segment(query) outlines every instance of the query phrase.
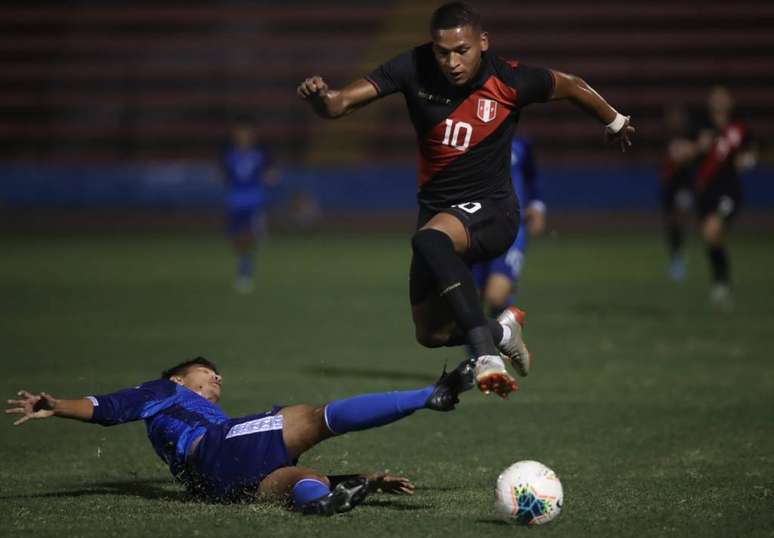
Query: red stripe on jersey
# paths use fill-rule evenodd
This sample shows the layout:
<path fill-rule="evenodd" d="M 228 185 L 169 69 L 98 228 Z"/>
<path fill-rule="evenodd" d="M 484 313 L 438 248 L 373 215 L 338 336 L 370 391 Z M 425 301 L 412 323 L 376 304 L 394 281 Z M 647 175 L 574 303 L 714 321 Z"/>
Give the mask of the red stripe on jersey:
<path fill-rule="evenodd" d="M 490 76 L 482 87 L 469 95 L 450 115 L 428 132 L 424 139 L 419 141 L 418 164 L 418 185 L 420 189 L 439 172 L 444 169 L 462 155 L 472 150 L 498 128 L 502 123 L 508 119 L 517 101 L 517 91 L 494 76 Z"/>
<path fill-rule="evenodd" d="M 710 150 L 702 162 L 697 173 L 696 183 L 698 188 L 703 189 L 714 180 L 716 175 L 722 166 L 730 159 L 734 159 L 738 151 L 742 146 L 746 132 L 744 126 L 740 123 L 732 123 L 725 128 L 715 139 Z"/>

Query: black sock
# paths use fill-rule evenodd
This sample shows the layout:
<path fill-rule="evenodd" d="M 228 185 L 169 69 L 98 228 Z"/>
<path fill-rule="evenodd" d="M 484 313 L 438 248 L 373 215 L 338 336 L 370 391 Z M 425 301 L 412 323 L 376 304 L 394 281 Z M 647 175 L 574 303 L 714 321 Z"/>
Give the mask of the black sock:
<path fill-rule="evenodd" d="M 674 224 L 669 224 L 667 228 L 667 243 L 670 256 L 674 257 L 681 254 L 683 250 L 684 240 L 684 236 L 682 228 Z"/>
<path fill-rule="evenodd" d="M 721 284 L 728 285 L 730 281 L 730 265 L 726 249 L 722 246 L 709 246 L 707 252 L 711 269 L 711 273 L 713 280 L 716 284 Z"/>
<path fill-rule="evenodd" d="M 432 229 L 425 229 L 416 233 L 412 241 L 412 245 L 415 256 L 421 256 L 432 273 L 441 296 L 447 300 L 453 312 L 457 325 L 465 335 L 467 343 L 471 346 L 473 353 L 477 356 L 498 354 L 487 320 L 484 315 L 479 296 L 470 269 L 455 253 L 451 239 L 445 233 Z"/>
<path fill-rule="evenodd" d="M 466 336 L 463 330 L 458 325 L 454 330 L 450 338 L 444 346 L 451 347 L 464 345 L 468 342 Z M 487 324 L 492 335 L 493 340 L 495 344 L 499 343 L 502 339 L 503 335 L 503 326 L 495 319 L 487 319 Z"/>

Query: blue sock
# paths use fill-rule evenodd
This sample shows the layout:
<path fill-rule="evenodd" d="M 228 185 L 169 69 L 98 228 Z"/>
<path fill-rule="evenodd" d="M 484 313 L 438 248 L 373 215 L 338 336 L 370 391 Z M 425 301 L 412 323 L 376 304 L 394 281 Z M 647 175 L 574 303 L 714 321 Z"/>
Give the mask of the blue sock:
<path fill-rule="evenodd" d="M 397 391 L 362 395 L 346 399 L 333 401 L 325 407 L 325 418 L 326 424 L 331 433 L 340 434 L 382 426 L 406 417 L 419 409 L 425 408 L 426 402 L 434 388 L 434 384 L 423 389 L 408 391 Z"/>
<path fill-rule="evenodd" d="M 251 252 L 250 254 L 243 254 L 239 255 L 238 262 L 238 275 L 241 277 L 245 277 L 252 278 L 254 271 L 254 256 Z"/>
<path fill-rule="evenodd" d="M 292 488 L 291 494 L 293 503 L 293 508 L 297 510 L 306 503 L 323 497 L 330 492 L 330 488 L 322 482 L 316 479 L 309 478 L 298 481 Z"/>

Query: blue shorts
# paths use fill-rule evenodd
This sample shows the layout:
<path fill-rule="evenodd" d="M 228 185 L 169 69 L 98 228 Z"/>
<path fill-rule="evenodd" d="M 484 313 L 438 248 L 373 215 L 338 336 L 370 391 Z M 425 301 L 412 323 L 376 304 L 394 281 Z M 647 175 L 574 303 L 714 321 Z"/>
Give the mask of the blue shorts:
<path fill-rule="evenodd" d="M 479 289 L 483 289 L 489 277 L 493 274 L 501 274 L 513 282 L 517 281 L 520 275 L 523 263 L 524 250 L 526 250 L 527 234 L 523 222 L 516 239 L 509 249 L 504 253 L 496 258 L 486 261 L 474 264 L 471 269 L 473 274 L 474 280 Z"/>
<path fill-rule="evenodd" d="M 282 407 L 274 406 L 272 411 L 233 419 L 209 428 L 189 460 L 188 480 L 184 480 L 191 491 L 198 497 L 211 502 L 241 502 L 254 500 L 258 485 L 267 475 L 279 468 L 295 465 L 295 461 L 290 458 L 282 438 L 283 417 L 277 414 Z"/>
<path fill-rule="evenodd" d="M 247 231 L 254 233 L 258 232 L 263 211 L 263 206 L 249 206 L 245 207 L 236 207 L 228 208 L 228 213 L 227 232 L 231 237 Z"/>

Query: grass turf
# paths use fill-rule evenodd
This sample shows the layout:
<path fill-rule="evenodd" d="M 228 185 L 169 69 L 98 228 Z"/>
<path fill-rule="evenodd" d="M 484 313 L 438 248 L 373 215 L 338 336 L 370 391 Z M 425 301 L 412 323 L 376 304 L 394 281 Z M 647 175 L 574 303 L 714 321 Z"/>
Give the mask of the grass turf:
<path fill-rule="evenodd" d="M 188 502 L 150 447 L 141 424 L 107 428 L 61 420 L 35 421 L 15 430 L 9 416 L 0 430 L 0 535 L 75 536 L 267 535 L 281 537 L 323 533 L 327 536 L 507 536 L 532 532 L 496 521 L 491 505 L 497 472 L 516 460 L 537 459 L 557 470 L 565 489 L 565 510 L 558 520 L 534 532 L 549 536 L 773 536 L 774 530 L 774 374 L 771 347 L 774 250 L 768 237 L 737 236 L 733 245 L 738 300 L 732 313 L 708 307 L 706 267 L 698 246 L 689 252 L 689 279 L 680 286 L 668 281 L 659 237 L 620 235 L 546 238 L 531 245 L 520 302 L 528 312 L 527 340 L 536 358 L 533 372 L 510 402 L 468 392 L 454 414 L 423 412 L 385 428 L 334 439 L 310 452 L 301 463 L 330 473 L 386 469 L 414 478 L 418 492 L 412 497 L 375 496 L 354 512 L 326 520 L 301 517 L 274 506 L 216 506 Z M 233 260 L 225 242 L 215 236 L 139 235 L 115 237 L 36 238 L 4 237 L 0 272 L 2 392 L 10 397 L 17 389 L 45 390 L 63 398 L 105 392 L 144 381 L 179 359 L 203 353 L 217 362 L 225 374 L 223 409 L 235 416 L 265 409 L 273 403 L 313 403 L 364 392 L 411 388 L 434 381 L 446 360 L 453 366 L 461 357 L 459 349 L 425 350 L 413 342 L 407 295 L 408 242 L 406 237 L 276 237 L 260 251 L 258 288 L 252 296 L 237 296 L 230 287 Z"/>

